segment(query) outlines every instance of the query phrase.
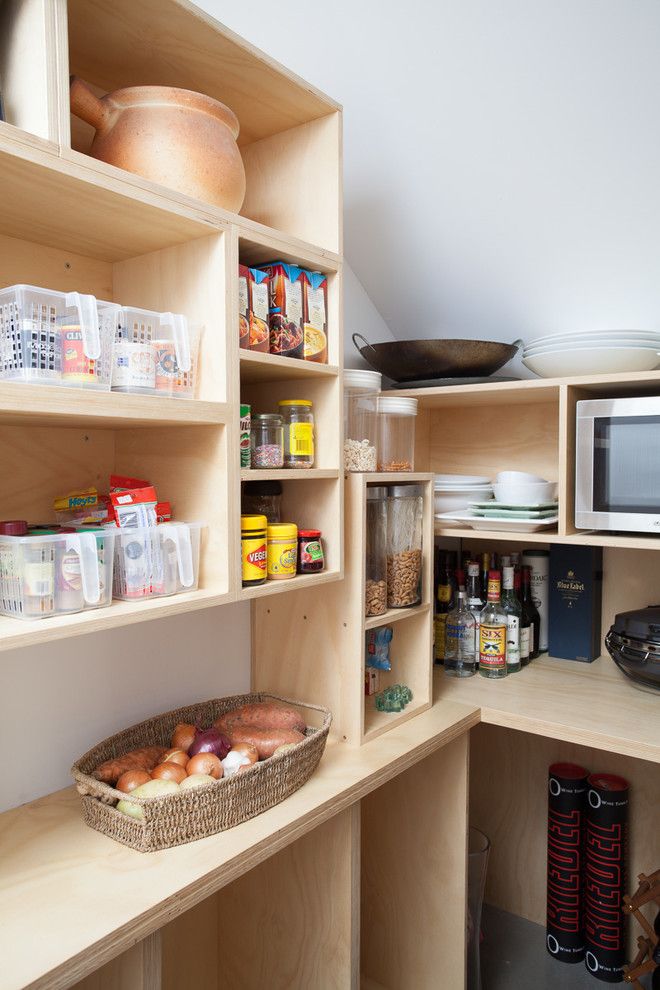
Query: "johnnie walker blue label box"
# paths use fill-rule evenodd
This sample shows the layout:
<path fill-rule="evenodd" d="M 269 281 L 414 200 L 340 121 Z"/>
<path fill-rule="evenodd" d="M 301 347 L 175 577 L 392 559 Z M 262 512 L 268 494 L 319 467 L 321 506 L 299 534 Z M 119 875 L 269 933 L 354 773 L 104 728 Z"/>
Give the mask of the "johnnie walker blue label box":
<path fill-rule="evenodd" d="M 590 663 L 599 656 L 601 651 L 602 549 L 585 546 L 565 545 L 552 545 L 550 552 L 549 589 L 549 654 L 554 657 Z"/>

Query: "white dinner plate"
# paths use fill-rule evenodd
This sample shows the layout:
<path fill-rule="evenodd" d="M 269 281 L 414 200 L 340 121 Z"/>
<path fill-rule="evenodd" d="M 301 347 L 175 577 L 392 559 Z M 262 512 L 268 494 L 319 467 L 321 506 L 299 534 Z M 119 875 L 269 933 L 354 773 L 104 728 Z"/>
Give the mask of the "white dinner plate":
<path fill-rule="evenodd" d="M 654 370 L 660 363 L 660 355 L 653 349 L 604 347 L 600 348 L 571 350 L 541 354 L 523 358 L 524 365 L 541 377 L 549 378 L 582 375 L 593 375 Z"/>
<path fill-rule="evenodd" d="M 582 349 L 597 349 L 606 347 L 619 348 L 627 348 L 632 347 L 647 348 L 655 350 L 660 350 L 660 337 L 653 341 L 647 341 L 636 339 L 632 339 L 629 341 L 610 341 L 598 339 L 591 342 L 580 341 L 576 342 L 563 342 L 552 345 L 535 346 L 524 349 L 523 356 L 527 357 L 540 353 L 547 353 L 559 351 Z"/>
<path fill-rule="evenodd" d="M 627 341 L 633 339 L 640 339 L 650 341 L 660 340 L 660 331 L 624 330 L 617 330 L 599 331 L 595 330 L 574 333 L 566 332 L 542 336 L 528 341 L 525 345 L 524 350 L 555 343 L 581 341 L 588 342 L 595 339 L 606 341 Z"/>
<path fill-rule="evenodd" d="M 473 476 L 454 474 L 436 474 L 434 477 L 434 487 L 440 484 L 443 488 L 459 486 L 460 488 L 479 486 L 487 486 L 491 484 L 491 479 L 483 476 Z"/>
<path fill-rule="evenodd" d="M 479 517 L 470 513 L 456 512 L 435 514 L 435 519 L 445 525 L 454 527 L 462 523 L 476 530 L 485 530 L 487 531 L 532 533 L 556 525 L 558 521 L 558 515 L 539 520 L 531 520 L 504 518 Z"/>

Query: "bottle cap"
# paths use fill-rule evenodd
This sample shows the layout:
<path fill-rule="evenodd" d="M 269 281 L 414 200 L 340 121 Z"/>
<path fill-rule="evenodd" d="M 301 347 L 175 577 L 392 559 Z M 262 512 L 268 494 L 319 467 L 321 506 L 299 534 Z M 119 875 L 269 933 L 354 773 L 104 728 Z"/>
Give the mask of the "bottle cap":
<path fill-rule="evenodd" d="M 23 536 L 27 534 L 28 530 L 27 522 L 23 520 L 11 520 L 0 522 L 0 535 L 11 536 Z"/>
<path fill-rule="evenodd" d="M 292 523 L 272 523 L 267 526 L 267 535 L 269 540 L 286 539 L 296 540 L 298 535 L 297 525 Z"/>
<path fill-rule="evenodd" d="M 298 536 L 307 539 L 318 539 L 322 536 L 321 531 L 317 530 L 309 529 L 302 529 L 298 531 Z"/>
<path fill-rule="evenodd" d="M 241 515 L 241 531 L 245 532 L 266 530 L 268 523 L 266 515 Z"/>

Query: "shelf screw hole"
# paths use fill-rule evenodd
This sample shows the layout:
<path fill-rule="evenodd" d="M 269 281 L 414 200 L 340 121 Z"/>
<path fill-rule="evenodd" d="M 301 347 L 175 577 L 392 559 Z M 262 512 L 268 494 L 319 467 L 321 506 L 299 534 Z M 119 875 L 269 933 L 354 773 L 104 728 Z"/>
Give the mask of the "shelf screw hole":
<path fill-rule="evenodd" d="M 305 615 L 303 615 L 303 619 L 306 620 L 307 620 L 307 616 Z"/>
<path fill-rule="evenodd" d="M 65 262 L 64 265 L 65 270 L 70 270 L 72 266 L 70 262 Z"/>

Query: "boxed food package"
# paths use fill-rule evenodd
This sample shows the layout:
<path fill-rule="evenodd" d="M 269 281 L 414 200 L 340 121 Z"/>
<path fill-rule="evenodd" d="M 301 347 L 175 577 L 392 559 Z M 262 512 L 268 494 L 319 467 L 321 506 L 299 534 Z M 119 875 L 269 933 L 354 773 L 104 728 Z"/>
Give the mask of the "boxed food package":
<path fill-rule="evenodd" d="M 239 291 L 238 295 L 239 301 L 239 338 L 240 348 L 249 349 L 249 320 L 250 316 L 249 293 L 249 270 L 246 266 L 239 264 L 238 276 L 239 286 Z"/>
<path fill-rule="evenodd" d="M 267 273 L 258 269 L 248 268 L 249 323 L 249 349 L 269 353 L 269 332 L 268 328 L 269 312 L 269 277 Z"/>
<path fill-rule="evenodd" d="M 554 657 L 584 662 L 591 662 L 600 656 L 601 649 L 602 548 L 574 545 L 553 545 L 550 552 L 549 603 L 549 654 Z"/>
<path fill-rule="evenodd" d="M 302 359 L 304 355 L 304 313 L 303 290 L 305 275 L 303 269 L 295 265 L 282 262 L 276 262 L 262 267 L 269 277 L 269 306 L 270 350 L 272 354 Z"/>
<path fill-rule="evenodd" d="M 317 362 L 324 363 L 328 361 L 327 338 L 327 295 L 328 287 L 326 274 L 305 271 L 303 284 L 304 340 L 304 359 Z"/>

